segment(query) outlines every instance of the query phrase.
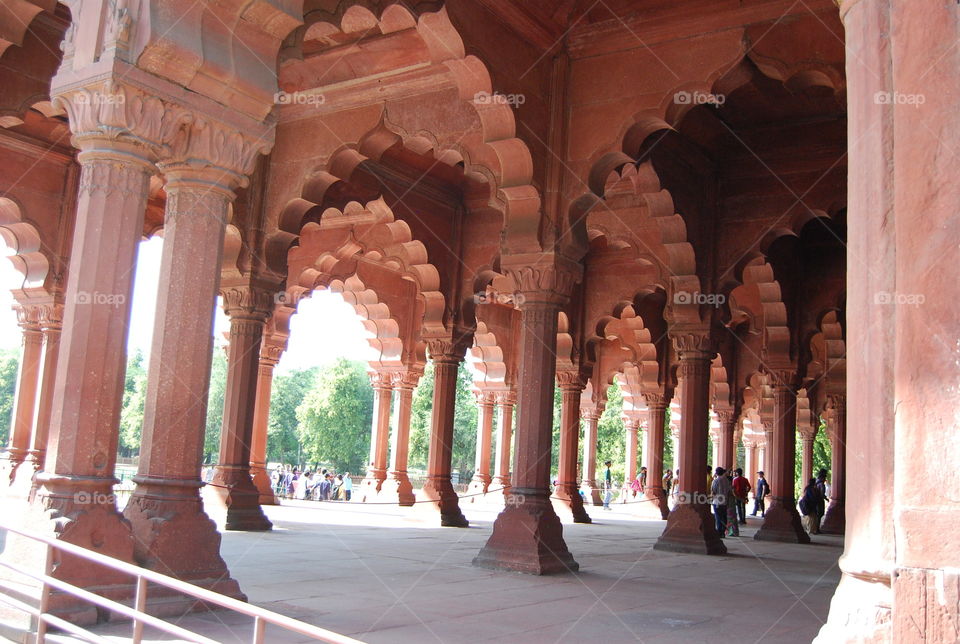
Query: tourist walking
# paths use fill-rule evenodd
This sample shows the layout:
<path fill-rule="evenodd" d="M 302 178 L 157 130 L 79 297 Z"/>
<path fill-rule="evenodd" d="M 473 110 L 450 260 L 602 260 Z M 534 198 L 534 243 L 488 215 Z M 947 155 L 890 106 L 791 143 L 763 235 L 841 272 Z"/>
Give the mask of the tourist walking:
<path fill-rule="evenodd" d="M 799 503 L 799 508 L 802 515 L 802 522 L 805 529 L 809 534 L 818 534 L 820 520 L 819 509 L 823 502 L 823 497 L 816 479 L 811 478 L 805 488 Z"/>
<path fill-rule="evenodd" d="M 749 482 L 743 475 L 743 471 L 740 467 L 734 470 L 735 476 L 732 483 L 737 512 L 737 520 L 739 524 L 746 525 L 746 505 L 749 493 L 752 488 Z"/>
<path fill-rule="evenodd" d="M 757 476 L 758 474 L 757 484 L 754 493 L 755 502 L 751 516 L 756 516 L 759 510 L 761 518 L 765 516 L 765 497 L 770 493 L 770 489 L 764 475 L 764 471 L 758 471 Z"/>
<path fill-rule="evenodd" d="M 613 483 L 611 467 L 612 463 L 610 460 L 604 462 L 605 468 L 603 483 L 604 490 L 603 507 L 606 510 L 611 510 L 610 505 L 613 495 Z"/>
<path fill-rule="evenodd" d="M 732 484 L 726 475 L 723 467 L 716 467 L 715 474 L 710 488 L 715 518 L 715 528 L 721 539 L 726 535 L 727 523 L 727 507 L 728 499 L 732 494 Z"/>

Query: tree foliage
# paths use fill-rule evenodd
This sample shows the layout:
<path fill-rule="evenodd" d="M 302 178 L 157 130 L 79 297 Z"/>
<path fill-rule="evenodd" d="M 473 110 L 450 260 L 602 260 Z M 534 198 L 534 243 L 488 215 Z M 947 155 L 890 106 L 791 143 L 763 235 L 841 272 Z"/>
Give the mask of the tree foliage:
<path fill-rule="evenodd" d="M 268 424 L 267 461 L 291 464 L 298 464 L 302 456 L 302 446 L 298 429 L 299 421 L 297 415 L 298 408 L 316 384 L 319 372 L 318 367 L 275 375 L 273 384 Z"/>
<path fill-rule="evenodd" d="M 478 407 L 472 389 L 472 377 L 465 364 L 461 363 L 457 376 L 453 445 L 452 450 L 452 468 L 459 473 L 460 481 L 464 482 L 473 476 L 475 464 L 476 436 L 478 417 Z M 431 425 L 435 379 L 433 363 L 429 361 L 414 393 L 412 404 L 409 465 L 411 469 L 425 470 L 429 453 L 429 440 Z"/>
<path fill-rule="evenodd" d="M 143 352 L 138 349 L 128 360 L 126 370 L 124 390 L 120 421 L 119 446 L 119 456 L 130 457 L 138 455 L 140 450 L 144 417 L 147 382 L 147 374 Z"/>
<path fill-rule="evenodd" d="M 12 418 L 20 358 L 20 350 L 7 350 L 0 352 L 0 441 L 0 445 L 6 445 L 9 439 L 12 422 Z"/>
<path fill-rule="evenodd" d="M 219 456 L 220 438 L 222 426 L 227 372 L 227 356 L 222 347 L 215 347 L 213 351 L 210 385 L 208 395 L 204 449 L 204 463 L 216 463 Z"/>
<path fill-rule="evenodd" d="M 341 359 L 320 372 L 313 387 L 295 411 L 298 421 L 297 432 L 303 447 L 304 459 L 308 462 L 314 462 L 332 465 L 336 470 L 355 472 L 361 471 L 369 453 L 373 405 L 373 391 L 366 372 L 367 366 L 363 363 Z"/>

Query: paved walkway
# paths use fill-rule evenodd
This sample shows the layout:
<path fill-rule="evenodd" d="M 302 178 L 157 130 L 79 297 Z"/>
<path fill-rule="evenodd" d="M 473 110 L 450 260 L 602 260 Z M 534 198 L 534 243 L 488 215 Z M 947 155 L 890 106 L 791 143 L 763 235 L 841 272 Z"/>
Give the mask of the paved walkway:
<path fill-rule="evenodd" d="M 410 509 L 352 504 L 293 502 L 267 509 L 276 529 L 269 533 L 224 533 L 223 556 L 252 603 L 371 643 L 436 642 L 738 642 L 810 642 L 826 618 L 830 598 L 839 579 L 837 561 L 842 549 L 842 538 L 821 536 L 808 546 L 757 542 L 751 538 L 760 520 L 743 529 L 744 539 L 727 539 L 728 556 L 714 557 L 657 552 L 650 548 L 662 529 L 662 522 L 631 520 L 624 505 L 607 512 L 591 507 L 594 525 L 564 525 L 564 536 L 581 569 L 579 573 L 544 578 L 474 568 L 470 563 L 489 535 L 496 513 L 466 505 L 469 529 L 436 528 L 422 522 Z M 189 615 L 178 622 L 222 642 L 249 641 L 250 621 L 237 615 Z M 129 625 L 109 625 L 98 630 L 102 635 L 127 635 Z M 267 641 L 296 642 L 304 639 L 268 631 Z"/>

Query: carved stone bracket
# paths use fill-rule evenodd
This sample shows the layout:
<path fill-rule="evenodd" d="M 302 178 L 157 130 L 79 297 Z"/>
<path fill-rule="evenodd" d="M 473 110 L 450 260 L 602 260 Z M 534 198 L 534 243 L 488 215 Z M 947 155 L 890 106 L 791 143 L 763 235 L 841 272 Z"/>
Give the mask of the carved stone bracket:
<path fill-rule="evenodd" d="M 519 308 L 523 309 L 525 305 L 540 302 L 560 305 L 566 302 L 572 292 L 573 286 L 581 280 L 583 268 L 580 264 L 553 253 L 536 253 L 530 254 L 505 256 L 501 262 L 502 269 L 507 276 L 511 278 L 518 293 L 523 296 L 516 299 Z"/>
<path fill-rule="evenodd" d="M 556 375 L 558 386 L 561 390 L 566 391 L 570 390 L 581 391 L 586 387 L 586 381 L 579 371 L 558 371 Z"/>
<path fill-rule="evenodd" d="M 220 294 L 223 299 L 223 307 L 225 312 L 230 319 L 238 318 L 255 320 L 263 322 L 271 315 L 274 307 L 273 293 L 265 289 L 248 286 L 234 286 L 221 289 Z"/>

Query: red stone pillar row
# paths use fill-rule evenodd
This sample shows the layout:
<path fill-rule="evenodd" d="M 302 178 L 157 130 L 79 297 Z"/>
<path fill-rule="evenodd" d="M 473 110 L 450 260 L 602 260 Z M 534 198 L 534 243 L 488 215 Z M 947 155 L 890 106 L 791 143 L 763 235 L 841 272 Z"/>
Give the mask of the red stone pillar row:
<path fill-rule="evenodd" d="M 53 394 L 57 371 L 59 349 L 64 311 L 62 302 L 55 300 L 50 303 L 41 305 L 39 315 L 40 328 L 43 335 L 43 354 L 39 379 L 39 394 L 36 401 L 30 447 L 27 458 L 30 467 L 27 473 L 32 479 L 34 473 L 43 469 L 48 442 L 53 399 Z"/>
<path fill-rule="evenodd" d="M 512 444 L 514 407 L 516 403 L 516 394 L 512 391 L 497 393 L 496 400 L 498 420 L 497 425 L 497 438 L 495 468 L 496 472 L 488 490 L 508 494 L 511 483 Z"/>
<path fill-rule="evenodd" d="M 250 469 L 253 482 L 259 492 L 259 501 L 261 505 L 274 505 L 278 504 L 270 476 L 266 469 L 267 461 L 267 442 L 273 377 L 274 371 L 285 347 L 265 335 L 261 345 L 252 434 Z"/>
<path fill-rule="evenodd" d="M 468 527 L 469 523 L 460 510 L 458 496 L 451 483 L 452 456 L 457 378 L 457 373 L 466 351 L 466 344 L 459 335 L 453 340 L 434 340 L 427 344 L 434 366 L 435 384 L 431 422 L 427 478 L 422 491 L 422 500 L 430 501 L 419 506 L 433 513 L 439 513 L 441 526 Z"/>
<path fill-rule="evenodd" d="M 221 288 L 224 310 L 230 321 L 230 329 L 227 374 L 219 460 L 206 496 L 221 512 L 225 511 L 225 529 L 250 531 L 271 530 L 272 524 L 265 516 L 259 501 L 260 494 L 253 482 L 250 469 L 254 411 L 258 379 L 260 348 L 266 320 L 274 308 L 274 297 L 270 290 L 251 285 L 238 284 Z"/>
<path fill-rule="evenodd" d="M 801 441 L 801 464 L 800 485 L 802 490 L 814 475 L 813 470 L 813 450 L 817 427 L 798 427 Z"/>
<path fill-rule="evenodd" d="M 375 501 L 380 491 L 383 482 L 387 476 L 387 461 L 390 436 L 390 425 L 394 374 L 390 372 L 373 371 L 369 374 L 374 393 L 374 405 L 372 421 L 370 451 L 366 475 L 353 498 L 359 502 Z"/>
<path fill-rule="evenodd" d="M 623 417 L 623 421 L 625 436 L 625 474 L 624 487 L 628 487 L 637 478 L 638 470 L 638 432 L 640 428 L 640 419 L 631 416 Z"/>
<path fill-rule="evenodd" d="M 488 490 L 492 479 L 490 473 L 495 400 L 495 393 L 487 391 L 479 391 L 476 395 L 479 409 L 476 448 L 476 455 L 475 472 L 467 491 L 469 501 L 474 502 L 481 499 Z"/>
<path fill-rule="evenodd" d="M 398 398 L 396 409 L 396 418 L 390 446 L 390 466 L 386 479 L 381 486 L 379 498 L 384 502 L 395 502 L 401 506 L 412 506 L 415 501 L 415 495 L 408 476 L 409 439 L 413 392 L 423 372 L 422 365 L 396 374 L 393 385 Z"/>
<path fill-rule="evenodd" d="M 639 515 L 654 518 L 667 519 L 669 514 L 668 502 L 662 480 L 665 471 L 664 462 L 665 429 L 666 421 L 667 396 L 662 393 L 645 394 L 647 409 L 647 448 L 643 455 L 648 474 L 647 483 L 644 493 L 644 502 L 639 505 Z"/>
<path fill-rule="evenodd" d="M 847 439 L 846 432 L 846 397 L 842 394 L 833 394 L 829 396 L 828 409 L 825 415 L 831 443 L 831 484 L 829 504 L 820 527 L 821 531 L 828 534 L 845 534 L 846 448 Z"/>
<path fill-rule="evenodd" d="M 38 394 L 43 352 L 43 335 L 40 324 L 40 312 L 39 307 L 18 303 L 14 307 L 21 330 L 22 352 L 17 379 L 9 442 L 5 466 L 8 482 L 12 483 L 19 465 L 24 461 L 30 448 L 31 437 Z"/>
<path fill-rule="evenodd" d="M 679 375 L 683 382 L 681 397 L 681 427 L 680 436 L 681 448 L 680 473 L 678 501 L 668 517 L 665 530 L 654 545 L 654 549 L 678 552 L 725 554 L 726 548 L 714 527 L 714 521 L 709 508 L 706 470 L 707 466 L 707 440 L 709 413 L 709 393 L 711 363 L 716 353 L 715 347 L 706 331 L 690 332 L 677 331 L 671 334 L 679 357 Z"/>
<path fill-rule="evenodd" d="M 810 538 L 802 526 L 800 516 L 796 506 L 795 482 L 796 438 L 796 399 L 795 372 L 791 370 L 778 370 L 773 373 L 774 381 L 773 388 L 774 408 L 773 431 L 768 434 L 768 449 L 772 456 L 768 466 L 767 479 L 771 489 L 770 502 L 767 507 L 763 524 L 753 539 L 798 543 L 810 543 Z"/>
<path fill-rule="evenodd" d="M 583 464 L 582 468 L 583 478 L 581 486 L 589 496 L 590 503 L 596 506 L 602 506 L 601 492 L 596 479 L 597 453 L 598 423 L 602 410 L 595 404 L 590 402 L 585 405 L 581 400 L 580 414 L 584 422 Z"/>
<path fill-rule="evenodd" d="M 142 234 L 150 174 L 154 171 L 150 149 L 123 131 L 123 125 L 115 122 L 113 136 L 97 135 L 98 124 L 86 122 L 74 138 L 81 167 L 76 220 L 64 306 L 64 326 L 53 389 L 48 450 L 44 470 L 35 477 L 38 489 L 25 523 L 33 530 L 132 563 L 134 544 L 128 522 L 118 513 L 113 493 L 115 465 L 126 356 L 125 347 L 129 323 L 136 252 Z M 65 556 L 54 573 L 57 578 L 117 598 L 127 598 L 133 593 L 130 579 Z M 76 624 L 96 621 L 96 609 L 61 595 L 53 599 L 49 608 Z M 9 543 L 2 556 L 41 565 L 43 555 L 32 547 Z M 75 95 L 58 99 L 68 103 L 72 129 L 77 130 L 77 110 L 84 111 L 88 94 L 80 102 Z"/>
<path fill-rule="evenodd" d="M 580 399 L 586 382 L 577 371 L 563 371 L 557 373 L 557 379 L 561 394 L 561 408 L 558 473 L 558 480 L 553 493 L 553 506 L 558 515 L 578 523 L 591 523 L 592 519 L 586 511 L 579 490 L 577 475 L 577 462 L 580 433 Z"/>
<path fill-rule="evenodd" d="M 519 411 L 516 432 L 513 483 L 506 507 L 496 519 L 491 536 L 473 562 L 477 566 L 536 574 L 576 571 L 579 567 L 568 550 L 563 539 L 561 522 L 553 508 L 549 490 L 552 446 L 552 420 L 556 365 L 556 341 L 559 313 L 580 267 L 569 264 L 559 258 L 539 255 L 523 259 L 526 266 L 511 269 L 509 259 L 504 259 L 505 267 L 521 290 L 522 325 L 519 342 L 520 360 L 518 400 Z"/>
<path fill-rule="evenodd" d="M 167 199 L 164 221 L 164 237 L 154 331 L 149 365 L 140 461 L 134 480 L 136 487 L 124 511 L 134 533 L 136 560 L 146 567 L 237 597 L 243 597 L 219 554 L 220 534 L 203 508 L 199 491 L 203 484 L 200 479 L 213 344 L 211 332 L 220 277 L 225 226 L 239 176 L 224 169 L 201 165 L 180 164 L 164 166 Z"/>

